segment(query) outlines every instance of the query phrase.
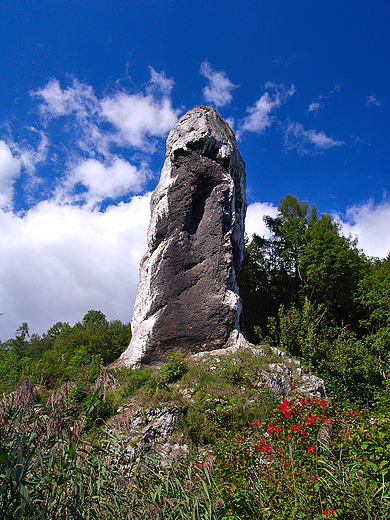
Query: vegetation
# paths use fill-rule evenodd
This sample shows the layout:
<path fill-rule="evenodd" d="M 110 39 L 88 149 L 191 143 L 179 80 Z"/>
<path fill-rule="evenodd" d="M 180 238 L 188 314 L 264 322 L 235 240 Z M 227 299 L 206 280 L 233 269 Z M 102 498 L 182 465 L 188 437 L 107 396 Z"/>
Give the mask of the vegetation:
<path fill-rule="evenodd" d="M 127 347 L 131 338 L 130 324 L 122 324 L 120 320 L 107 321 L 106 317 L 101 311 L 89 310 L 83 319 L 72 327 L 67 323 L 55 323 L 42 337 L 37 334 L 29 335 L 29 328 L 27 323 L 23 323 L 16 332 L 15 338 L 8 340 L 0 345 L 0 392 L 9 392 L 14 390 L 22 376 L 29 376 L 36 384 L 52 389 L 67 381 L 76 379 L 81 382 L 91 382 L 98 376 L 100 365 L 106 365 L 116 360 Z"/>
<path fill-rule="evenodd" d="M 341 234 L 340 227 L 329 214 L 324 214 L 319 218 L 315 207 L 299 201 L 296 196 L 288 195 L 279 202 L 277 218 L 264 217 L 272 238 L 266 239 L 255 235 L 248 245 L 241 278 L 240 289 L 243 300 L 242 325 L 249 339 L 254 342 L 262 341 L 279 347 L 302 360 L 325 380 L 328 389 L 339 402 L 360 403 L 371 406 L 376 400 L 387 399 L 389 370 L 390 316 L 390 255 L 384 260 L 368 258 L 357 247 L 357 241 Z"/>
<path fill-rule="evenodd" d="M 24 322 L 13 339 L 0 344 L 0 390 L 5 393 L 0 404 L 0 519 L 8 519 L 178 519 L 243 520 L 251 518 L 282 520 L 335 518 L 344 519 L 386 519 L 390 517 L 390 414 L 389 410 L 390 290 L 390 255 L 384 260 L 368 258 L 358 249 L 356 240 L 342 235 L 339 225 L 328 215 L 317 216 L 316 208 L 289 195 L 280 201 L 277 218 L 265 217 L 272 238 L 254 237 L 248 244 L 239 288 L 243 299 L 242 326 L 250 340 L 263 346 L 227 356 L 210 356 L 199 363 L 173 353 L 162 368 L 112 370 L 109 366 L 127 346 L 131 336 L 130 325 L 116 320 L 109 322 L 101 311 L 90 311 L 74 327 L 58 322 L 41 337 L 30 333 Z M 289 395 L 277 394 L 264 386 L 264 374 L 283 363 L 295 371 L 297 365 L 287 357 L 300 359 L 306 370 L 324 378 L 330 398 L 302 395 L 294 385 Z M 155 451 L 141 440 L 157 420 L 151 411 L 179 410 L 180 417 L 166 453 L 166 439 L 154 439 Z M 289 354 L 281 359 L 273 346 Z"/>

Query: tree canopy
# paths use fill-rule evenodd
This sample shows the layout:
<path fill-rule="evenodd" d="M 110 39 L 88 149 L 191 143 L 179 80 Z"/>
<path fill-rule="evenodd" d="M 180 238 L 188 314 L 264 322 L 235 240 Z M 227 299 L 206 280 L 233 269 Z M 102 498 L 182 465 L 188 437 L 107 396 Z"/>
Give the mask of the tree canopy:
<path fill-rule="evenodd" d="M 293 195 L 288 195 L 280 200 L 276 217 L 265 216 L 264 220 L 271 235 L 269 239 L 255 235 L 248 241 L 240 281 L 240 292 L 243 302 L 242 327 L 250 341 L 257 342 L 265 338 L 301 358 L 327 380 L 333 391 L 346 396 L 359 393 L 367 399 L 371 399 L 378 389 L 386 387 L 390 329 L 390 255 L 384 260 L 370 259 L 359 249 L 357 239 L 342 234 L 340 225 L 330 214 L 322 214 L 319 218 L 315 205 L 310 206 Z"/>

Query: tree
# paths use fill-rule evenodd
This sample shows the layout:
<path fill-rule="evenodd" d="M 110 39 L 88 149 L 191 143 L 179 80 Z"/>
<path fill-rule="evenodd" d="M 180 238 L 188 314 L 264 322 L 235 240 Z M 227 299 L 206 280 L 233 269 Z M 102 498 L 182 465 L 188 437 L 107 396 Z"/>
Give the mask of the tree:
<path fill-rule="evenodd" d="M 283 304 L 287 311 L 293 304 L 299 311 L 307 301 L 326 310 L 327 317 L 335 321 L 340 326 L 358 326 L 361 315 L 361 305 L 355 298 L 359 283 L 369 268 L 370 261 L 358 250 L 356 241 L 342 235 L 340 225 L 327 213 L 318 218 L 316 206 L 300 201 L 294 195 L 288 195 L 279 202 L 277 216 L 273 218 L 269 216 L 263 217 L 272 237 L 268 239 L 255 236 L 247 246 L 240 283 L 240 291 L 243 301 L 243 318 L 244 330 L 252 341 L 254 327 L 259 326 L 266 335 L 267 318 L 272 317 L 277 318 L 279 306 Z"/>
<path fill-rule="evenodd" d="M 84 316 L 82 321 L 82 325 L 85 327 L 98 327 L 107 324 L 107 319 L 105 315 L 100 311 L 93 310 L 89 310 Z"/>

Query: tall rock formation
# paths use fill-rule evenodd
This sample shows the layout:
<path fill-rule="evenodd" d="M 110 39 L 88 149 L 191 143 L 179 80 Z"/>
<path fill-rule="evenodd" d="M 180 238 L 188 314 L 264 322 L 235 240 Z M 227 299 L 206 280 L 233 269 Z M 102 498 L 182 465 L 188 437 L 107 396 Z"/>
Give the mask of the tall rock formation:
<path fill-rule="evenodd" d="M 148 250 L 140 262 L 140 278 L 132 323 L 132 341 L 118 362 L 128 365 L 155 364 L 165 361 L 169 352 L 194 353 L 238 345 L 246 340 L 239 331 L 239 317 L 241 306 L 237 282 L 244 254 L 244 222 L 246 210 L 245 175 L 244 164 L 238 151 L 234 135 L 227 123 L 222 120 L 216 110 L 206 107 L 196 107 L 182 116 L 169 134 L 166 146 L 166 158 L 159 182 L 151 198 L 151 220 L 148 232 Z"/>

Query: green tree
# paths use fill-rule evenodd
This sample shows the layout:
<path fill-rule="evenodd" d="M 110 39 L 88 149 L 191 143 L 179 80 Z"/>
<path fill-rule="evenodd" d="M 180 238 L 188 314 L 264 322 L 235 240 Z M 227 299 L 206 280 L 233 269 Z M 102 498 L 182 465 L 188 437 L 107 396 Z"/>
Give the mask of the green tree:
<path fill-rule="evenodd" d="M 263 336 L 267 331 L 267 318 L 272 317 L 277 319 L 279 307 L 282 303 L 287 311 L 293 304 L 299 312 L 307 301 L 320 308 L 326 319 L 341 327 L 347 326 L 357 330 L 362 314 L 361 303 L 355 299 L 360 281 L 368 271 L 370 263 L 363 253 L 358 250 L 356 241 L 342 235 L 339 224 L 328 214 L 324 214 L 318 219 L 316 206 L 298 200 L 296 196 L 288 195 L 279 202 L 277 217 L 273 218 L 268 216 L 263 219 L 271 233 L 271 238 L 267 239 L 255 236 L 247 246 L 242 275 L 240 279 L 240 291 L 243 301 L 243 329 L 252 341 L 254 326 L 261 327 Z"/>
<path fill-rule="evenodd" d="M 85 315 L 83 318 L 82 323 L 83 327 L 100 327 L 106 324 L 107 324 L 107 319 L 105 315 L 100 311 L 94 310 L 89 310 Z"/>

